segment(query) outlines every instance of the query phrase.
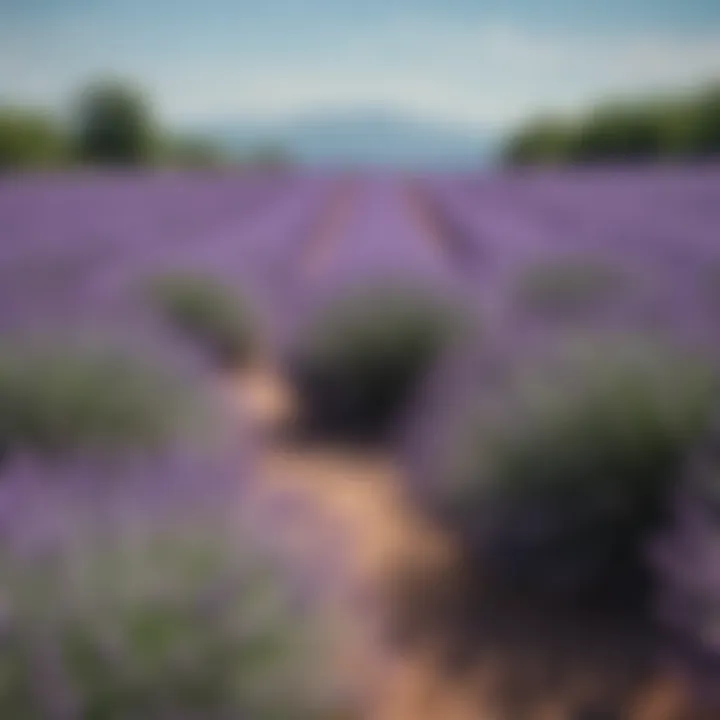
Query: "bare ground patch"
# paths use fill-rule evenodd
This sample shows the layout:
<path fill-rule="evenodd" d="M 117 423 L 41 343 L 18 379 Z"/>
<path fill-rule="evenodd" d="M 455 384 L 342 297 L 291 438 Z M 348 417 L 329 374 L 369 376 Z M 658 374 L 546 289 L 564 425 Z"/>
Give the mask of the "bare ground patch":
<path fill-rule="evenodd" d="M 267 365 L 256 367 L 234 381 L 230 387 L 243 411 L 252 417 L 266 440 L 260 468 L 268 503 L 281 503 L 293 499 L 311 509 L 292 529 L 286 538 L 300 558 L 322 557 L 329 539 L 345 550 L 345 568 L 334 586 L 328 589 L 328 607 L 335 620 L 333 629 L 339 636 L 337 666 L 347 667 L 347 674 L 365 697 L 365 720 L 478 720 L 477 712 L 457 686 L 437 668 L 432 651 L 425 649 L 408 654 L 395 647 L 387 632 L 388 586 L 398 567 L 410 561 L 431 567 L 442 562 L 448 551 L 441 539 L 411 511 L 404 498 L 400 468 L 387 452 L 292 442 L 274 431 L 280 424 L 295 421 L 297 410 L 292 393 L 280 374 Z"/>

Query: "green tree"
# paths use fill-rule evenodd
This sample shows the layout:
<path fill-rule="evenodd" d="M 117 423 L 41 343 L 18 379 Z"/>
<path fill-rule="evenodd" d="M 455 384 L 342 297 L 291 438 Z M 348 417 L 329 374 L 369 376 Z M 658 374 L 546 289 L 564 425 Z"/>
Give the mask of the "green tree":
<path fill-rule="evenodd" d="M 47 166 L 61 163 L 65 153 L 65 142 L 59 129 L 50 118 L 41 113 L 15 108 L 1 108 L 0 113 L 0 170 Z"/>
<path fill-rule="evenodd" d="M 521 164 L 528 162 L 560 162 L 567 159 L 568 153 L 572 139 L 572 135 L 565 123 L 552 118 L 543 118 L 531 123 L 521 130 L 516 137 L 512 139 L 505 151 L 505 155 L 510 162 Z"/>
<path fill-rule="evenodd" d="M 684 102 L 676 102 L 668 101 L 656 108 L 658 115 L 658 125 L 657 130 L 659 143 L 662 157 L 677 158 L 687 157 L 695 153 L 697 114 L 697 110 L 692 103 Z"/>
<path fill-rule="evenodd" d="M 617 159 L 621 158 L 636 159 L 655 157 L 660 154 L 660 122 L 656 114 L 644 106 L 634 106 L 614 105 L 612 106 L 601 106 L 582 122 L 576 136 L 572 154 L 576 159 L 589 161 L 605 159 Z"/>
<path fill-rule="evenodd" d="M 150 107 L 144 96 L 135 89 L 116 81 L 103 81 L 91 85 L 81 95 L 77 108 L 76 147 L 78 159 L 88 162 L 128 165 L 140 164 L 150 160 L 156 145 L 156 133 Z"/>
<path fill-rule="evenodd" d="M 632 161 L 671 158 L 692 158 L 707 157 L 720 154 L 720 84 L 693 93 L 641 98 L 636 101 L 603 102 L 575 122 L 551 121 L 540 119 L 528 124 L 508 141 L 503 155 L 509 164 L 560 162 L 592 162 L 604 160 L 628 160 Z"/>
<path fill-rule="evenodd" d="M 715 155 L 720 153 L 720 83 L 704 92 L 699 101 L 694 125 L 695 133 L 695 153 L 701 155 Z"/>

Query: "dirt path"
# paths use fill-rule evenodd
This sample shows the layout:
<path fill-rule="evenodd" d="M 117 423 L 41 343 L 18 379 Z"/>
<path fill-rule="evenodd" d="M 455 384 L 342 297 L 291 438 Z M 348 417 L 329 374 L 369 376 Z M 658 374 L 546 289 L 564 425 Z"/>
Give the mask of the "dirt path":
<path fill-rule="evenodd" d="M 327 552 L 327 529 L 336 533 L 336 540 L 346 548 L 345 573 L 329 591 L 329 604 L 338 622 L 338 656 L 333 664 L 347 674 L 366 703 L 362 720 L 482 720 L 465 691 L 444 678 L 430 652 L 417 652 L 407 657 L 392 646 L 383 630 L 387 582 L 404 560 L 419 559 L 427 563 L 440 562 L 447 548 L 410 510 L 403 496 L 401 472 L 393 460 L 383 453 L 365 453 L 320 446 L 299 446 L 277 439 L 271 428 L 292 418 L 295 408 L 292 395 L 281 375 L 266 364 L 251 371 L 233 383 L 232 391 L 241 410 L 251 416 L 266 442 L 260 469 L 269 502 L 300 501 L 311 508 L 288 537 L 294 552 L 311 554 Z"/>
<path fill-rule="evenodd" d="M 429 206 L 422 190 L 414 184 L 408 184 L 405 193 L 405 201 L 408 213 L 416 232 L 417 238 L 426 244 L 438 258 L 439 263 L 456 273 L 462 274 L 467 271 L 467 250 L 460 245 L 458 240 L 450 236 L 447 228 L 442 227 L 435 214 Z"/>
<path fill-rule="evenodd" d="M 318 225 L 310 235 L 310 241 L 306 244 L 298 272 L 302 277 L 311 280 L 322 274 L 332 254 L 336 239 L 340 236 L 341 229 L 348 223 L 355 204 L 357 192 L 357 182 L 351 179 L 347 179 L 340 184 L 330 201 L 328 210 L 321 218 Z"/>

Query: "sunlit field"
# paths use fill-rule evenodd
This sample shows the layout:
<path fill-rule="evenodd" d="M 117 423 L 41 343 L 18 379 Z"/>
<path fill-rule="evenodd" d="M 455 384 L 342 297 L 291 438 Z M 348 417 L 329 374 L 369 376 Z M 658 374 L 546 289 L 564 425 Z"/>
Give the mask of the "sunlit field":
<path fill-rule="evenodd" d="M 720 373 L 720 166 L 710 164 L 639 168 L 527 169 L 465 173 L 216 168 L 195 171 L 136 169 L 9 174 L 0 180 L 0 715 L 12 719 L 423 720 L 646 718 L 652 720 L 718 717 L 720 679 L 717 409 Z"/>

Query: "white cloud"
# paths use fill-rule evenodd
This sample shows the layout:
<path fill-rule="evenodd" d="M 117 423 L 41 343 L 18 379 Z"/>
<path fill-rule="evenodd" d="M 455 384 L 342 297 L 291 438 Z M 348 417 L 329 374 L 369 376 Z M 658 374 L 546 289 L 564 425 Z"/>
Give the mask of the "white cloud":
<path fill-rule="evenodd" d="M 297 112 L 322 106 L 379 105 L 419 113 L 454 122 L 495 126 L 516 122 L 528 114 L 554 109 L 571 111 L 606 95 L 670 89 L 720 77 L 720 36 L 699 38 L 690 36 L 653 35 L 616 37 L 553 35 L 497 24 L 474 28 L 461 26 L 414 26 L 407 28 L 388 28 L 374 37 L 356 38 L 349 46 L 323 64 L 303 62 L 301 57 L 280 67 L 259 67 L 254 71 L 216 73 L 213 85 L 202 87 L 200 80 L 192 94 L 168 93 L 167 104 L 178 115 L 201 114 L 224 104 L 229 112 L 249 111 L 260 114 Z M 232 98 L 227 95 L 226 87 L 233 87 Z"/>
<path fill-rule="evenodd" d="M 262 116 L 303 112 L 325 107 L 379 106 L 465 124 L 503 126 L 540 111 L 577 109 L 601 96 L 682 86 L 720 76 L 720 33 L 699 36 L 652 32 L 622 35 L 553 33 L 500 22 L 473 25 L 406 18 L 372 31 L 360 30 L 326 38 L 308 38 L 308 49 L 256 57 L 238 48 L 225 46 L 195 54 L 187 47 L 164 50 L 132 46 L 132 37 L 98 38 L 89 28 L 72 25 L 32 43 L 0 42 L 0 68 L 13 67 L 14 72 L 0 72 L 0 94 L 15 95 L 18 99 L 57 102 L 81 81 L 98 71 L 111 69 L 141 78 L 154 94 L 164 116 L 180 122 L 216 116 L 250 114 Z"/>

